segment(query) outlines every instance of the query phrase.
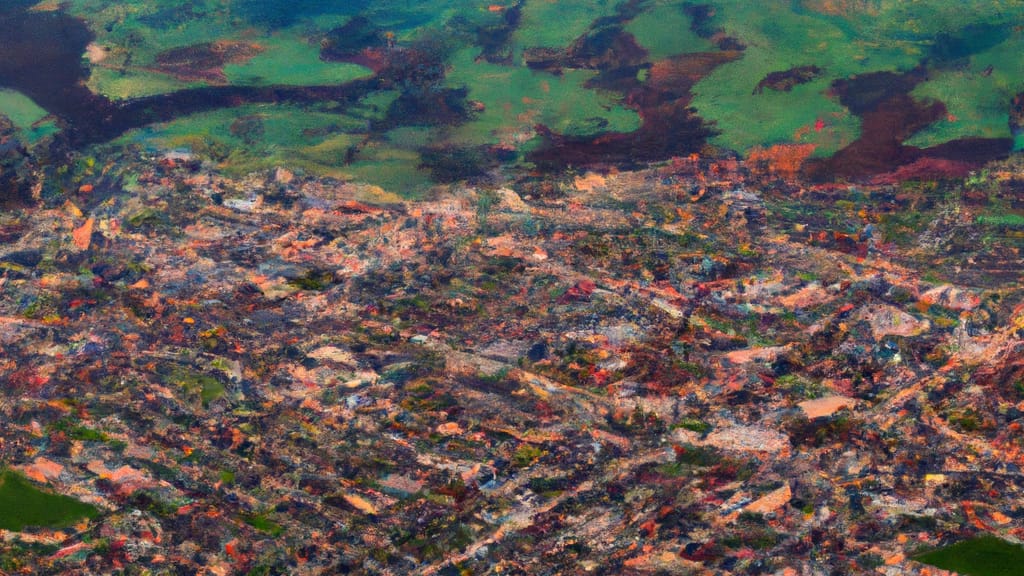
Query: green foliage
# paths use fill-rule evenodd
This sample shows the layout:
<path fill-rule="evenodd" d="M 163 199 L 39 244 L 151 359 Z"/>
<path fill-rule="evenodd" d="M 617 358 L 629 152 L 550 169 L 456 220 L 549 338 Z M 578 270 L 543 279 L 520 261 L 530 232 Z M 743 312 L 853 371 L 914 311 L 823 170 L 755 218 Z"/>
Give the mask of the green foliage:
<path fill-rule="evenodd" d="M 723 461 L 722 455 L 713 448 L 684 444 L 675 448 L 676 458 L 674 462 L 663 464 L 658 467 L 658 471 L 662 474 L 673 477 L 686 476 L 693 472 L 695 468 L 705 468 L 713 466 Z"/>
<path fill-rule="evenodd" d="M 942 101 L 947 107 L 948 117 L 944 120 L 934 123 L 907 140 L 907 144 L 923 147 L 931 146 L 959 138 L 970 137 L 1011 138 L 1006 103 L 1024 88 L 1024 83 L 1015 70 L 1020 67 L 1020 55 L 1024 47 L 1024 39 L 1015 33 L 992 47 L 966 57 L 960 65 L 936 70 L 930 73 L 928 80 L 919 85 L 911 94 L 921 100 L 932 99 Z"/>
<path fill-rule="evenodd" d="M 0 573 L 6 571 L 12 574 L 17 573 L 27 574 L 33 558 L 50 556 L 59 549 L 59 545 L 33 542 L 24 542 L 16 539 L 8 544 L 0 543 Z"/>
<path fill-rule="evenodd" d="M 585 32 L 588 25 L 595 18 L 613 15 L 618 2 L 614 0 L 574 0 L 554 2 L 524 2 L 523 24 L 516 33 L 516 39 L 524 46 L 565 47 Z"/>
<path fill-rule="evenodd" d="M 528 444 L 523 444 L 516 449 L 512 456 L 512 461 L 513 465 L 519 468 L 524 468 L 529 466 L 546 454 L 541 448 Z"/>
<path fill-rule="evenodd" d="M 532 478 L 529 483 L 530 489 L 537 494 L 548 495 L 554 495 L 566 489 L 569 483 L 568 478 L 562 477 L 556 478 Z"/>
<path fill-rule="evenodd" d="M 38 489 L 23 476 L 11 470 L 3 470 L 0 474 L 0 529 L 19 531 L 26 527 L 33 526 L 56 528 L 70 525 L 83 518 L 94 518 L 99 512 L 95 507 L 66 496 L 55 494 Z"/>
<path fill-rule="evenodd" d="M 879 224 L 880 229 L 886 242 L 892 242 L 902 246 L 906 245 L 913 241 L 917 233 L 923 230 L 925 225 L 933 219 L 933 213 L 919 210 L 903 210 L 883 215 Z"/>
<path fill-rule="evenodd" d="M 764 515 L 756 512 L 742 511 L 737 518 L 737 523 L 748 525 L 764 526 L 766 522 Z"/>
<path fill-rule="evenodd" d="M 131 494 L 126 501 L 126 506 L 150 512 L 155 515 L 166 518 L 175 516 L 180 506 L 174 502 L 166 500 L 159 494 L 152 490 L 144 489 Z"/>
<path fill-rule="evenodd" d="M 813 381 L 795 374 L 787 374 L 776 378 L 775 385 L 779 388 L 787 393 L 800 399 L 811 399 L 823 397 L 829 389 L 819 382 Z"/>
<path fill-rule="evenodd" d="M 652 59 L 661 59 L 677 54 L 711 51 L 715 48 L 710 40 L 701 37 L 691 30 L 690 18 L 685 14 L 681 3 L 672 3 L 656 5 L 633 20 L 626 26 L 626 30 L 632 34 L 640 45 L 647 49 Z"/>
<path fill-rule="evenodd" d="M 966 432 L 973 432 L 979 430 L 981 423 L 978 413 L 970 409 L 953 412 L 948 418 L 950 424 L 954 425 Z"/>
<path fill-rule="evenodd" d="M 1020 574 L 1020 566 L 1024 565 L 1024 548 L 988 534 L 918 555 L 914 559 L 920 562 L 969 576 L 1008 576 Z"/>
<path fill-rule="evenodd" d="M 68 438 L 74 440 L 100 442 L 108 442 L 112 439 L 107 434 L 101 431 L 79 425 L 74 425 L 71 419 L 67 418 L 62 418 L 47 427 L 52 431 L 64 432 Z"/>
<path fill-rule="evenodd" d="M 0 89 L 0 115 L 6 116 L 12 122 L 16 128 L 20 129 L 30 144 L 56 132 L 58 128 L 53 120 L 41 122 L 47 116 L 47 112 L 30 99 L 19 92 L 6 89 Z"/>
<path fill-rule="evenodd" d="M 260 43 L 264 51 L 245 62 L 229 64 L 224 67 L 224 73 L 230 83 L 245 85 L 297 85 L 338 84 L 369 76 L 373 73 L 367 68 L 355 64 L 331 62 L 326 62 L 320 59 L 318 45 L 306 41 L 294 29 L 276 34 Z"/>
<path fill-rule="evenodd" d="M 251 526 L 262 532 L 266 533 L 273 537 L 279 536 L 285 530 L 282 526 L 269 518 L 269 513 L 263 512 L 243 515 L 242 520 Z"/>
<path fill-rule="evenodd" d="M 672 428 L 681 428 L 702 434 L 706 433 L 712 429 L 711 424 L 696 418 L 685 418 L 672 425 Z"/>
<path fill-rule="evenodd" d="M 146 207 L 128 216 L 126 223 L 129 228 L 133 230 L 141 230 L 145 231 L 162 228 L 167 226 L 169 222 L 167 215 L 163 211 L 153 208 Z"/>
<path fill-rule="evenodd" d="M 209 375 L 192 372 L 183 368 L 177 368 L 172 371 L 170 375 L 165 378 L 168 383 L 179 386 L 187 399 L 194 401 L 198 400 L 204 408 L 208 407 L 212 402 L 222 397 L 225 392 L 224 385 L 216 378 Z"/>
<path fill-rule="evenodd" d="M 749 547 L 756 550 L 761 550 L 773 547 L 779 540 L 779 534 L 770 528 L 766 527 L 760 527 L 748 526 L 735 533 L 723 538 L 722 542 L 726 547 L 734 549 L 745 547 Z"/>
<path fill-rule="evenodd" d="M 390 303 L 389 312 L 400 317 L 405 318 L 409 312 L 416 311 L 423 313 L 431 311 L 432 303 L 428 297 L 422 294 L 418 294 L 408 298 L 399 299 Z"/>
<path fill-rule="evenodd" d="M 80 440 L 88 442 L 105 442 L 111 439 L 111 437 L 107 436 L 100 431 L 85 427 L 86 426 L 76 426 L 71 429 L 71 433 L 67 436 L 74 440 Z"/>
<path fill-rule="evenodd" d="M 938 69 L 911 94 L 920 99 L 935 98 L 945 102 L 953 118 L 935 123 L 907 140 L 911 145 L 930 146 L 965 136 L 1008 137 L 1006 102 L 1024 86 L 1016 72 L 1021 51 L 1019 35 L 999 36 L 1021 16 L 1018 10 L 1005 10 L 982 0 L 958 6 L 935 0 L 909 3 L 891 2 L 867 2 L 834 15 L 779 2 L 753 4 L 736 0 L 721 0 L 710 3 L 716 7 L 715 23 L 748 46 L 739 60 L 723 65 L 696 86 L 694 104 L 703 117 L 716 121 L 722 133 L 715 142 L 742 152 L 752 146 L 784 142 L 809 142 L 818 146 L 815 154 L 827 154 L 858 134 L 857 121 L 826 93 L 832 80 L 875 71 L 908 70 L 923 58 L 939 56 L 953 44 L 965 51 L 956 58 L 935 61 Z M 824 77 L 786 92 L 767 91 L 754 96 L 753 87 L 769 73 L 811 64 L 826 70 Z M 795 132 L 814 122 L 816 117 L 825 120 L 826 128 L 797 136 Z M 969 25 L 977 27 L 970 42 L 960 39 L 972 35 Z"/>
<path fill-rule="evenodd" d="M 724 0 L 717 12 L 716 24 L 726 25 L 729 32 L 746 44 L 747 48 L 738 60 L 722 65 L 694 87 L 694 106 L 703 117 L 715 121 L 722 133 L 713 142 L 744 153 L 754 146 L 781 143 L 809 143 L 817 146 L 815 155 L 827 155 L 855 139 L 859 131 L 859 120 L 826 93 L 833 78 L 879 69 L 911 65 L 914 60 L 889 47 L 891 42 L 874 49 L 857 42 L 838 20 L 791 10 L 788 3 L 767 3 L 755 4 Z M 770 73 L 813 64 L 827 71 L 827 75 L 787 91 L 766 90 L 759 94 L 754 94 L 757 83 Z M 827 125 L 821 132 L 810 128 L 819 118 Z M 799 140 L 796 131 L 803 131 Z"/>
<path fill-rule="evenodd" d="M 425 399 L 434 394 L 434 387 L 427 381 L 415 381 L 405 385 L 405 392 L 410 395 L 418 399 Z"/>
<path fill-rule="evenodd" d="M 681 450 L 676 450 L 676 462 L 696 466 L 710 466 L 720 461 L 721 457 L 719 453 L 713 448 L 704 447 L 689 445 L 683 445 Z"/>
<path fill-rule="evenodd" d="M 677 359 L 673 361 L 673 366 L 678 369 L 688 373 L 696 378 L 701 378 L 707 374 L 707 370 L 701 365 L 695 362 L 680 360 Z"/>
<path fill-rule="evenodd" d="M 976 219 L 976 223 L 986 226 L 1002 228 L 1019 229 L 1024 229 L 1024 216 L 1018 214 L 1009 213 L 1005 214 L 979 215 Z"/>
<path fill-rule="evenodd" d="M 48 317 L 56 312 L 56 307 L 58 303 L 55 298 L 45 293 L 37 296 L 28 303 L 22 311 L 23 316 L 30 319 L 40 319 Z"/>
<path fill-rule="evenodd" d="M 310 270 L 301 276 L 288 281 L 288 284 L 300 289 L 310 291 L 322 291 L 329 288 L 334 279 L 333 274 L 329 271 L 324 271 Z"/>
<path fill-rule="evenodd" d="M 466 89 L 474 111 L 472 119 L 455 125 L 407 127 L 376 131 L 402 86 L 364 93 L 358 102 L 326 102 L 305 106 L 282 102 L 246 106 L 196 114 L 131 132 L 120 143 L 163 149 L 186 147 L 239 175 L 284 164 L 319 174 L 375 184 L 397 195 L 416 196 L 429 189 L 423 149 L 427 144 L 475 152 L 497 146 L 513 152 L 507 162 L 525 166 L 524 154 L 538 145 L 535 128 L 539 123 L 572 138 L 637 130 L 642 120 L 619 92 L 596 89 L 589 83 L 601 72 L 584 66 L 551 73 L 525 66 L 523 51 L 536 47 L 568 48 L 585 35 L 610 30 L 623 14 L 622 27 L 647 53 L 646 61 L 630 74 L 646 82 L 651 64 L 680 55 L 720 51 L 710 36 L 718 31 L 746 46 L 734 60 L 718 67 L 693 87 L 695 109 L 718 134 L 711 143 L 745 153 L 753 147 L 784 143 L 812 143 L 815 156 L 827 156 L 859 136 L 859 121 L 828 90 L 835 80 L 872 72 L 909 70 L 927 59 L 930 73 L 911 95 L 917 99 L 941 99 L 951 116 L 917 132 L 906 143 L 924 147 L 963 137 L 1009 137 L 1007 102 L 1024 87 L 1019 73 L 1024 37 L 1011 31 L 1022 15 L 1019 3 L 997 3 L 990 0 L 844 3 L 841 14 L 815 8 L 820 3 L 707 0 L 710 20 L 694 31 L 686 0 L 623 2 L 616 0 L 529 1 L 517 3 L 521 18 L 508 37 L 487 39 L 507 44 L 507 62 L 493 63 L 482 57 L 480 44 L 489 31 L 505 30 L 506 11 L 490 10 L 490 0 L 354 3 L 306 2 L 298 9 L 269 2 L 234 0 L 179 3 L 162 0 L 126 4 L 112 0 L 68 0 L 62 8 L 87 22 L 103 52 L 103 61 L 88 63 L 87 85 L 95 92 L 114 99 L 131 99 L 217 84 L 232 86 L 335 86 L 371 77 L 370 67 L 321 59 L 319 41 L 357 13 L 390 33 L 401 50 L 432 42 L 447 71 L 434 88 Z M 157 57 L 171 49 L 234 41 L 252 46 L 245 57 L 223 63 L 199 50 L 191 71 L 179 75 L 161 72 Z M 55 122 L 37 123 L 46 113 L 19 93 L 0 90 L 0 112 L 11 116 L 20 130 L 44 135 L 56 130 Z M 820 76 L 786 90 L 754 90 L 766 75 L 808 65 L 821 68 Z M 230 126 L 237 117 L 259 118 L 265 132 L 231 133 Z M 1017 135 L 1017 147 L 1024 147 L 1024 135 Z"/>

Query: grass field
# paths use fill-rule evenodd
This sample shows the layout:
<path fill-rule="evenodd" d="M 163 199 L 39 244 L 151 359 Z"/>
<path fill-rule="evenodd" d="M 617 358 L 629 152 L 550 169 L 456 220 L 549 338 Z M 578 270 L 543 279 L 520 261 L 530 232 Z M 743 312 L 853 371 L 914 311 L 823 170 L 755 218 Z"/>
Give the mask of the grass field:
<path fill-rule="evenodd" d="M 82 519 L 95 517 L 99 512 L 95 507 L 66 496 L 54 494 L 36 488 L 31 482 L 21 475 L 11 470 L 2 470 L 0 474 L 0 529 L 19 531 L 27 527 L 39 527 L 58 528 L 70 525 Z"/>
<path fill-rule="evenodd" d="M 969 576 L 1018 576 L 1024 573 L 1024 548 L 991 535 L 985 535 L 964 541 L 916 556 L 914 560 Z"/>

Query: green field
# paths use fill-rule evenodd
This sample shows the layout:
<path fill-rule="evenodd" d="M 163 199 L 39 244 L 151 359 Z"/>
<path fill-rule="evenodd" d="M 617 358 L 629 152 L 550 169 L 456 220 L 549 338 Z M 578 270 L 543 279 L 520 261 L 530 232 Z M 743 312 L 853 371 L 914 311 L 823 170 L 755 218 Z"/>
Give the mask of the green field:
<path fill-rule="evenodd" d="M 972 539 L 959 542 L 915 557 L 917 561 L 969 576 L 1018 576 L 1024 573 L 1024 547 L 1006 541 L 994 536 L 986 534 Z"/>
<path fill-rule="evenodd" d="M 8 117 L 15 127 L 26 132 L 29 142 L 34 142 L 43 137 L 57 132 L 57 128 L 52 120 L 40 122 L 47 116 L 47 112 L 30 99 L 22 94 L 12 90 L 0 89 L 0 113 Z"/>
<path fill-rule="evenodd" d="M 36 488 L 28 479 L 11 470 L 0 471 L 0 529 L 19 531 L 27 527 L 39 527 L 58 528 L 68 526 L 82 519 L 95 517 L 99 512 L 95 507 L 66 496 L 50 493 Z"/>
<path fill-rule="evenodd" d="M 1024 31 L 1015 25 L 1024 17 L 1024 1 L 976 0 L 954 3 L 939 0 L 822 0 L 784 1 L 708 0 L 704 20 L 689 0 L 651 0 L 629 4 L 612 0 L 449 0 L 354 2 L 300 0 L 284 5 L 253 0 L 216 0 L 124 2 L 117 0 L 69 0 L 59 8 L 83 20 L 96 37 L 83 61 L 90 74 L 83 80 L 91 90 L 117 101 L 218 85 L 251 87 L 337 85 L 372 76 L 373 57 L 348 62 L 323 60 L 319 51 L 336 28 L 365 17 L 367 38 L 389 38 L 390 57 L 422 50 L 439 60 L 444 72 L 423 84 L 401 79 L 362 95 L 357 105 L 330 102 L 261 104 L 189 115 L 128 133 L 121 140 L 160 150 L 186 148 L 236 174 L 285 164 L 315 174 L 363 181 L 409 197 L 431 186 L 424 150 L 449 147 L 472 158 L 500 148 L 504 164 L 529 169 L 523 157 L 542 144 L 535 129 L 539 125 L 576 139 L 637 130 L 645 113 L 625 82 L 615 91 L 597 89 L 587 83 L 605 72 L 643 81 L 654 63 L 679 55 L 741 49 L 704 77 L 693 76 L 691 107 L 715 132 L 709 143 L 745 155 L 753 149 L 778 144 L 812 144 L 814 157 L 827 157 L 859 138 L 862 122 L 830 91 L 836 81 L 880 71 L 901 72 L 925 66 L 928 76 L 910 95 L 919 101 L 943 101 L 949 114 L 906 138 L 905 144 L 928 147 L 967 137 L 1010 138 L 1009 101 L 1024 90 Z M 384 119 L 389 104 L 401 96 L 464 88 L 469 117 L 452 123 L 404 121 L 400 114 Z M 0 108 L 32 143 L 56 131 L 60 123 L 39 122 L 47 113 L 19 93 L 0 89 Z M 646 51 L 645 62 L 622 70 L 604 70 L 593 56 L 607 47 L 604 33 L 625 34 Z M 532 49 L 592 50 L 597 51 L 538 70 L 528 68 L 523 53 Z M 769 75 L 816 66 L 814 76 L 788 86 L 760 86 Z M 247 116 L 256 132 L 241 133 L 233 118 Z M 1024 149 L 1024 136 L 1016 136 L 1016 149 Z"/>

